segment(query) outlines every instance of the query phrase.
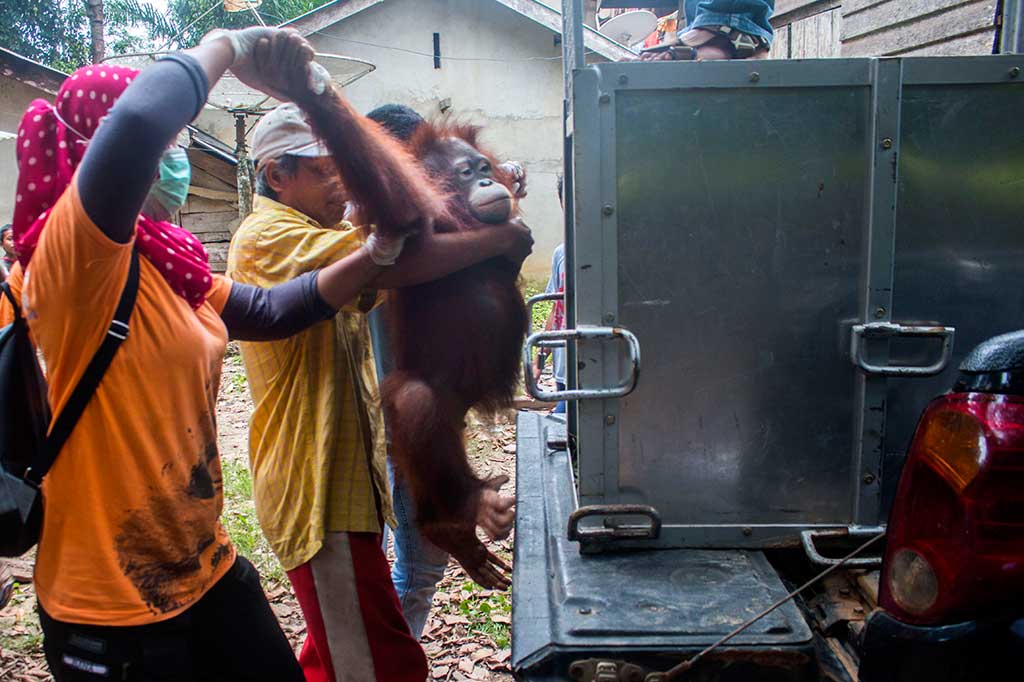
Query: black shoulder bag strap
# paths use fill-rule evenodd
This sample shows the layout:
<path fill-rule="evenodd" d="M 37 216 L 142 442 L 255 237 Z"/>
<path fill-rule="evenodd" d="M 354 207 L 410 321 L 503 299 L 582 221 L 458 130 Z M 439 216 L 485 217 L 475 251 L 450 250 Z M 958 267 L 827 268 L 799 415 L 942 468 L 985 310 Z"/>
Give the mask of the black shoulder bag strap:
<path fill-rule="evenodd" d="M 20 313 L 20 307 L 13 293 L 10 289 L 10 284 L 6 281 L 0 282 L 0 290 L 3 294 L 11 303 L 16 320 Z"/>
<path fill-rule="evenodd" d="M 53 422 L 44 444 L 25 473 L 25 479 L 37 487 L 53 464 L 95 392 L 119 347 L 127 338 L 129 331 L 129 322 L 135 303 L 139 280 L 139 258 L 137 250 L 133 248 L 128 276 L 111 323 L 98 350 L 87 367 L 63 409 Z"/>

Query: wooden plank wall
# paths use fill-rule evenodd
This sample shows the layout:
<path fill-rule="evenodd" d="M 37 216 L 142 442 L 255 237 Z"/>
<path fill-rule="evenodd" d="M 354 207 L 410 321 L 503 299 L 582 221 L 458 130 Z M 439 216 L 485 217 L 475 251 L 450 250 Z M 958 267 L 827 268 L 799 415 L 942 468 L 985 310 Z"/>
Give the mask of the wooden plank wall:
<path fill-rule="evenodd" d="M 771 58 L 782 59 L 798 59 L 840 57 L 841 47 L 842 12 L 840 0 L 779 0 L 776 4 L 776 11 L 772 21 L 776 34 L 770 54 Z"/>
<path fill-rule="evenodd" d="M 776 35 L 770 54 L 771 58 L 780 59 L 798 59 L 840 57 L 841 48 L 840 37 L 843 17 L 839 9 L 832 9 L 781 25 L 776 28 Z"/>
<path fill-rule="evenodd" d="M 195 149 L 187 149 L 192 168 L 192 179 L 186 203 L 179 215 L 180 224 L 194 234 L 203 244 L 209 254 L 211 266 L 214 272 L 225 272 L 227 251 L 232 233 L 239 223 L 234 165 Z"/>
<path fill-rule="evenodd" d="M 772 22 L 777 30 L 771 53 L 772 58 L 810 58 L 903 55 L 978 55 L 991 53 L 995 37 L 995 22 L 998 0 L 778 0 Z"/>
<path fill-rule="evenodd" d="M 842 37 L 842 56 L 923 55 L 968 55 L 991 54 L 995 37 L 995 19 L 998 0 L 843 0 L 844 19 Z"/>

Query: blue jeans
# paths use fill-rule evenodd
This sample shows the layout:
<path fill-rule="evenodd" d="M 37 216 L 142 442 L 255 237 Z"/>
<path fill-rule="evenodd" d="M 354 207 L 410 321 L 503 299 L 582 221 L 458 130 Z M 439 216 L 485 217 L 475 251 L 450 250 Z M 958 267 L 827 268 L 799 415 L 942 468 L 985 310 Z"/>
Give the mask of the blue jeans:
<path fill-rule="evenodd" d="M 392 566 L 392 578 L 405 618 L 414 638 L 418 640 L 421 636 L 430 611 L 437 584 L 442 579 L 449 560 L 449 555 L 421 535 L 414 523 L 415 515 L 413 500 L 406 486 L 400 481 L 395 480 L 393 468 L 388 460 L 388 472 L 392 488 L 393 506 L 397 524 L 393 532 L 395 560 Z M 387 543 L 387 531 L 385 527 L 384 542 Z"/>
<path fill-rule="evenodd" d="M 550 413 L 554 414 L 566 414 L 566 401 L 559 401 Z M 564 382 L 558 382 L 556 379 L 556 389 L 561 392 L 565 390 L 566 386 Z"/>
<path fill-rule="evenodd" d="M 773 30 L 769 21 L 774 11 L 775 0 L 686 0 L 687 29 L 727 25 L 741 32 L 761 37 L 771 42 L 773 35 Z"/>
<path fill-rule="evenodd" d="M 388 473 L 392 491 L 393 507 L 397 525 L 393 533 L 395 557 L 391 575 L 404 615 L 413 637 L 418 640 L 421 636 L 432 605 L 432 598 L 448 564 L 448 554 L 424 538 L 415 526 L 415 510 L 411 494 L 403 483 L 395 480 L 390 456 L 388 462 Z M 369 323 L 378 376 L 381 381 L 392 368 L 387 329 L 383 314 L 383 306 L 369 313 Z M 385 526 L 383 536 L 383 544 L 386 549 L 389 529 Z"/>

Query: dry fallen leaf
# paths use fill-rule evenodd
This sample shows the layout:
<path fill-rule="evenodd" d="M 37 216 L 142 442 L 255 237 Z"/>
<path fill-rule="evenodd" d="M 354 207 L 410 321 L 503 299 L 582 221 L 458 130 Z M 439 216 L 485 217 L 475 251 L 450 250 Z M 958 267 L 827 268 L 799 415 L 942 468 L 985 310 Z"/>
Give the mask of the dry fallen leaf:
<path fill-rule="evenodd" d="M 269 591 L 266 595 L 268 601 L 273 602 L 277 601 L 289 595 L 289 591 L 282 586 L 279 586 Z"/>
<path fill-rule="evenodd" d="M 282 603 L 271 603 L 271 608 L 275 614 L 279 619 L 288 618 L 293 612 L 292 607 Z"/>

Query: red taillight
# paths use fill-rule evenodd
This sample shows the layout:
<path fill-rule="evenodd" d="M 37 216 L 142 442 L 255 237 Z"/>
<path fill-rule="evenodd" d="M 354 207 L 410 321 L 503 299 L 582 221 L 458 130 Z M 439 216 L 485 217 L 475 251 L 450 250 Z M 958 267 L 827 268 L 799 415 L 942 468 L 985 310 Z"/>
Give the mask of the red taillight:
<path fill-rule="evenodd" d="M 929 405 L 918 426 L 900 480 L 888 527 L 887 547 L 880 588 L 880 605 L 902 621 L 918 624 L 939 624 L 974 618 L 1024 595 L 1024 400 L 1014 396 L 973 393 L 939 397 Z"/>

